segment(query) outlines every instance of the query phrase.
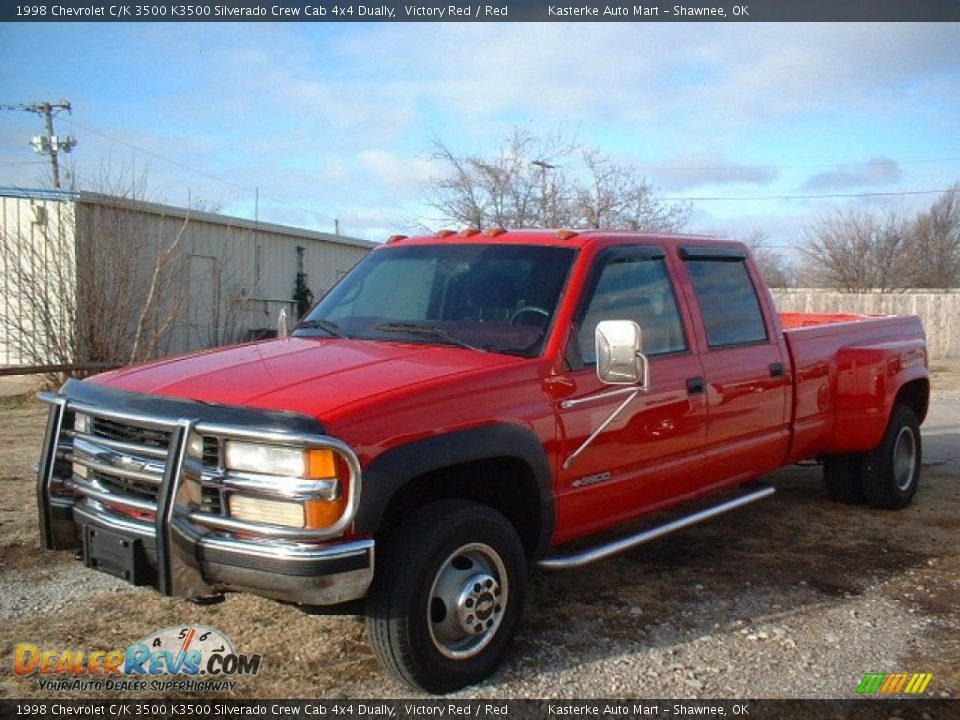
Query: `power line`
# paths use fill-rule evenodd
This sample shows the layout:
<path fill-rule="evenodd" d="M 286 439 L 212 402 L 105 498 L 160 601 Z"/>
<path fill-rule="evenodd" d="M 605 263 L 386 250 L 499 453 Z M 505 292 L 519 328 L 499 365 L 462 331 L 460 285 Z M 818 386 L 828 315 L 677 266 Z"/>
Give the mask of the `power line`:
<path fill-rule="evenodd" d="M 960 158 L 935 158 L 933 159 L 894 160 L 874 160 L 862 162 L 831 163 L 786 165 L 768 164 L 709 165 L 703 166 L 674 166 L 670 165 L 654 166 L 639 165 L 635 167 L 640 170 L 661 171 L 672 171 L 676 170 L 689 171 L 734 170 L 776 170 L 799 169 L 836 168 L 863 167 L 883 167 L 916 164 L 951 163 L 960 163 Z"/>
<path fill-rule="evenodd" d="M 850 193 L 795 195 L 740 196 L 716 197 L 664 196 L 661 200 L 672 201 L 694 201 L 698 202 L 717 201 L 787 200 L 798 199 L 820 199 L 903 196 L 941 194 L 948 192 L 948 190 L 917 190 L 915 191 L 884 192 Z"/>
<path fill-rule="evenodd" d="M 327 215 L 295 205 L 279 198 L 262 192 L 257 188 L 253 188 L 236 183 L 208 172 L 173 159 L 123 140 L 111 136 L 103 132 L 81 124 L 73 120 L 67 120 L 73 126 L 92 133 L 112 142 L 153 157 L 199 175 L 242 191 L 259 195 L 281 205 L 309 214 L 326 221 L 335 220 L 332 216 Z"/>

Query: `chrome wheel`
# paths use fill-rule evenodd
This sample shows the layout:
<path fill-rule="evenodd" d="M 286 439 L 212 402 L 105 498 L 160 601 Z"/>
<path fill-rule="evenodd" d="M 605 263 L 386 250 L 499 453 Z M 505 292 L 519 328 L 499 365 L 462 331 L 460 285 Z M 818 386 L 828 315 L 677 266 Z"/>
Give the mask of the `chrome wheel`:
<path fill-rule="evenodd" d="M 900 509 L 909 505 L 917 491 L 922 465 L 922 442 L 918 417 L 913 409 L 903 405 L 899 405 L 894 408 L 882 441 L 874 450 L 864 454 L 861 470 L 862 489 L 867 503 L 877 508 Z"/>
<path fill-rule="evenodd" d="M 509 580 L 503 560 L 489 545 L 474 543 L 463 546 L 451 554 L 442 564 L 433 581 L 428 601 L 427 618 L 430 636 L 437 650 L 446 657 L 459 660 L 471 657 L 483 650 L 497 633 L 509 599 Z"/>
<path fill-rule="evenodd" d="M 911 427 L 902 427 L 896 439 L 893 456 L 893 479 L 898 489 L 904 492 L 908 490 L 912 484 L 916 468 L 916 460 L 917 456 L 916 439 Z"/>
<path fill-rule="evenodd" d="M 415 511 L 386 537 L 378 550 L 378 565 L 366 607 L 368 636 L 377 657 L 389 672 L 412 686 L 433 693 L 447 693 L 483 680 L 494 670 L 517 627 L 524 603 L 526 583 L 526 561 L 524 548 L 516 529 L 503 514 L 485 505 L 467 500 L 445 499 L 429 503 Z"/>

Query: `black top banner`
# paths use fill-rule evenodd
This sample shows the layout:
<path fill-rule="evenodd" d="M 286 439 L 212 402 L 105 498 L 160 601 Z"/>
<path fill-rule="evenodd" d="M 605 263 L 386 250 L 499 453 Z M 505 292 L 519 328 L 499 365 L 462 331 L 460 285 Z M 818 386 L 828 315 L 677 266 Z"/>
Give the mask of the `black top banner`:
<path fill-rule="evenodd" d="M 267 0 L 260 2 L 221 0 L 217 2 L 184 3 L 159 0 L 122 4 L 122 0 L 37 0 L 23 3 L 4 3 L 0 11 L 0 22 L 205 22 L 229 21 L 256 22 L 457 22 L 569 21 L 584 22 L 914 22 L 960 21 L 960 0 L 746 0 L 739 2 L 708 0 L 638 0 L 599 2 L 587 0 L 425 0 Z"/>

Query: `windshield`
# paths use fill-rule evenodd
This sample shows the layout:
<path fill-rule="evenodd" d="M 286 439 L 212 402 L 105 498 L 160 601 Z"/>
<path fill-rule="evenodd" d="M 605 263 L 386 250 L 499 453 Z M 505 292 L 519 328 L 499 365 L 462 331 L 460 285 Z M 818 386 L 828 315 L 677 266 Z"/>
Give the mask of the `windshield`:
<path fill-rule="evenodd" d="M 575 253 L 573 249 L 556 247 L 499 245 L 450 245 L 390 247 L 373 251 L 319 302 L 294 332 L 298 336 L 321 335 L 375 340 L 446 344 L 479 350 L 533 356 L 539 354 Z"/>

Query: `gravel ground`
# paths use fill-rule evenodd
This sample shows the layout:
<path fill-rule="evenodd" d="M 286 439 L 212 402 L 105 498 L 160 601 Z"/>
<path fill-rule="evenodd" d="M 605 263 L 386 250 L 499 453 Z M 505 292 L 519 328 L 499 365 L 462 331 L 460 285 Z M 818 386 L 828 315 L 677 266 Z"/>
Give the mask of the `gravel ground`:
<path fill-rule="evenodd" d="M 960 373 L 952 366 L 937 372 L 927 460 L 920 491 L 913 506 L 897 513 L 837 505 L 826 500 L 818 468 L 788 468 L 771 478 L 779 492 L 772 498 L 594 566 L 565 572 L 537 572 L 533 574 L 525 621 L 502 666 L 492 678 L 455 698 L 720 697 L 850 698 L 864 672 L 933 672 L 927 696 L 960 698 L 960 485 Z M 10 661 L 15 643 L 29 641 L 44 647 L 107 649 L 124 646 L 158 628 L 196 622 L 220 629 L 244 652 L 262 653 L 265 662 L 259 677 L 242 680 L 230 697 L 412 697 L 417 693 L 383 676 L 365 642 L 362 620 L 352 616 L 318 616 L 252 596 L 232 595 L 219 605 L 199 606 L 130 586 L 82 567 L 71 554 L 38 551 L 31 468 L 37 457 L 45 411 L 37 403 L 14 397 L 0 400 L 0 519 L 4 529 L 0 544 L 0 650 L 6 659 L 0 666 L 0 697 L 46 697 L 34 678 L 13 677 Z"/>

